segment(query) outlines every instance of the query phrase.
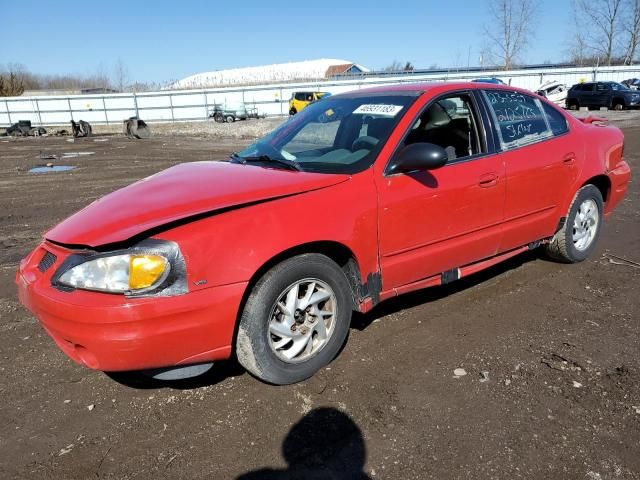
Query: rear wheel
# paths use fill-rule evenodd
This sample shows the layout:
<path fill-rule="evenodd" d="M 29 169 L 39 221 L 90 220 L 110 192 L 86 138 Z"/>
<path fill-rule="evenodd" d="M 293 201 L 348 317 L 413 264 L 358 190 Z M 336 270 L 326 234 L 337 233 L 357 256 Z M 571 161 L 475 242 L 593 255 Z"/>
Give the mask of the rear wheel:
<path fill-rule="evenodd" d="M 235 117 L 231 115 L 227 115 L 225 119 L 227 123 L 233 123 L 235 121 Z"/>
<path fill-rule="evenodd" d="M 603 199 L 600 190 L 593 185 L 586 185 L 577 192 L 571 205 L 564 224 L 546 247 L 547 254 L 552 258 L 565 263 L 575 263 L 585 260 L 595 248 L 600 232 L 603 216 Z"/>
<path fill-rule="evenodd" d="M 613 104 L 613 109 L 617 111 L 620 111 L 624 109 L 624 103 L 622 100 L 618 99 L 614 99 Z"/>
<path fill-rule="evenodd" d="M 289 112 L 290 115 L 292 116 L 296 114 L 297 112 L 297 110 L 296 109 L 292 107 Z"/>
<path fill-rule="evenodd" d="M 301 381 L 311 376 L 331 361 L 339 351 L 347 335 L 352 312 L 351 289 L 341 268 L 328 257 L 318 254 L 304 254 L 284 261 L 271 269 L 257 282 L 247 300 L 240 321 L 236 345 L 237 358 L 246 369 L 258 378 L 273 384 L 289 384 Z"/>
<path fill-rule="evenodd" d="M 579 102 L 576 100 L 570 100 L 568 103 L 568 108 L 571 110 L 578 110 L 579 108 Z"/>

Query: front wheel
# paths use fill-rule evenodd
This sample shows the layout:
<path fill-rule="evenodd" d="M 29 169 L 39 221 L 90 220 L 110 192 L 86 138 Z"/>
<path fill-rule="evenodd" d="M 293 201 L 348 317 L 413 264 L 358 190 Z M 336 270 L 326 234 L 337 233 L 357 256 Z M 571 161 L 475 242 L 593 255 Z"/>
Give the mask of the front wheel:
<path fill-rule="evenodd" d="M 292 107 L 289 111 L 290 116 L 296 115 L 297 111 L 296 109 Z"/>
<path fill-rule="evenodd" d="M 591 253 L 595 247 L 599 236 L 603 217 L 603 199 L 600 190 L 593 185 L 586 185 L 577 192 L 569 209 L 564 225 L 555 235 L 550 243 L 546 245 L 546 252 L 553 259 L 567 263 L 575 263 L 585 260 Z"/>
<path fill-rule="evenodd" d="M 240 321 L 236 344 L 237 359 L 250 373 L 267 382 L 280 385 L 298 382 L 310 377 L 334 358 L 346 339 L 352 312 L 351 289 L 341 268 L 328 257 L 318 254 L 304 254 L 284 261 L 271 269 L 258 281 L 247 299 Z"/>

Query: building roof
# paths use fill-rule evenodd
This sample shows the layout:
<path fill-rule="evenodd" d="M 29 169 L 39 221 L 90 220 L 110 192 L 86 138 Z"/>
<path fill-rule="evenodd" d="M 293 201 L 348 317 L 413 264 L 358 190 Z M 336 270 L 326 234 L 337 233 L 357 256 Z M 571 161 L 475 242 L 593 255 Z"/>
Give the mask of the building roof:
<path fill-rule="evenodd" d="M 338 70 L 345 71 L 353 66 L 357 66 L 362 71 L 369 71 L 368 69 L 347 60 L 335 59 L 318 59 L 314 60 L 248 67 L 199 73 L 185 78 L 174 83 L 168 88 L 199 88 L 236 85 L 251 85 L 267 83 L 316 80 L 327 78 L 329 69 L 335 66 L 339 66 Z"/>

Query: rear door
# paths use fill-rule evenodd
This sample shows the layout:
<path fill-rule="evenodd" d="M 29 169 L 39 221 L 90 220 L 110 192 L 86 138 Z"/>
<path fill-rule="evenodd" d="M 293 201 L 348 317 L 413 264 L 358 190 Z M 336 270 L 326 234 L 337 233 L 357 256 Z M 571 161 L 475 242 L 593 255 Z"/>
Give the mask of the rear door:
<path fill-rule="evenodd" d="M 594 102 L 593 105 L 598 107 L 609 106 L 611 102 L 610 103 L 611 92 L 610 87 L 607 83 L 598 82 L 595 86 Z"/>
<path fill-rule="evenodd" d="M 591 106 L 595 104 L 595 84 L 591 83 L 584 83 L 579 91 L 579 98 L 580 106 Z"/>
<path fill-rule="evenodd" d="M 500 251 L 506 251 L 553 235 L 557 229 L 559 218 L 565 214 L 558 210 L 577 176 L 577 166 L 583 153 L 582 143 L 571 134 L 564 113 L 553 106 L 534 97 L 517 91 L 499 90 L 485 90 L 484 97 L 495 125 L 496 140 L 506 167 L 506 198 L 503 229 Z"/>

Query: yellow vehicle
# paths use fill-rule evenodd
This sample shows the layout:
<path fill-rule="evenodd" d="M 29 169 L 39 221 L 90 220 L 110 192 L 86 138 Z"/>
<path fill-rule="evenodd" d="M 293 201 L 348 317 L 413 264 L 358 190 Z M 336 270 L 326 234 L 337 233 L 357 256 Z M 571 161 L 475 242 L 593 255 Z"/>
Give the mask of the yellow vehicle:
<path fill-rule="evenodd" d="M 318 92 L 306 91 L 304 92 L 293 92 L 290 100 L 289 101 L 289 114 L 294 115 L 303 109 L 311 103 L 331 94 L 328 92 Z"/>

